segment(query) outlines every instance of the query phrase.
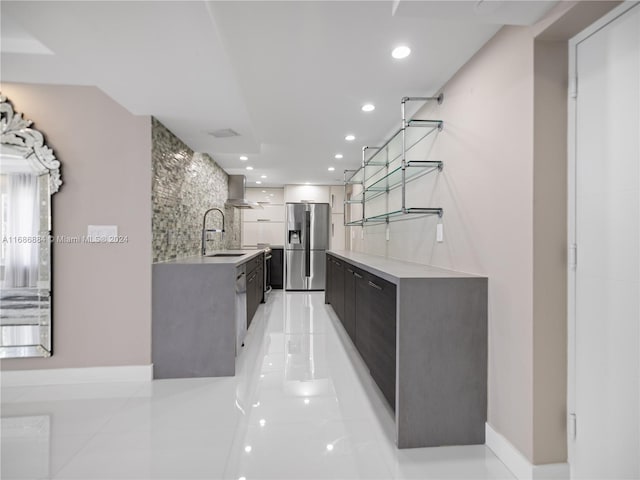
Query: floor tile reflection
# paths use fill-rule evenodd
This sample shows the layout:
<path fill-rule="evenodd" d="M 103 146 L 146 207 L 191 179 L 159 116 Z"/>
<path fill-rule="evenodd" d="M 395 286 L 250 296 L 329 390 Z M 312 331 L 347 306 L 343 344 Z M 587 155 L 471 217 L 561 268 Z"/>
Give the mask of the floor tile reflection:
<path fill-rule="evenodd" d="M 323 292 L 276 292 L 259 309 L 238 359 L 236 377 L 163 380 L 155 382 L 3 388 L 2 395 L 2 478 L 102 479 L 277 478 L 449 478 L 498 479 L 513 478 L 501 462 L 484 446 L 397 450 L 393 443 L 394 418 L 333 313 L 325 306 Z"/>

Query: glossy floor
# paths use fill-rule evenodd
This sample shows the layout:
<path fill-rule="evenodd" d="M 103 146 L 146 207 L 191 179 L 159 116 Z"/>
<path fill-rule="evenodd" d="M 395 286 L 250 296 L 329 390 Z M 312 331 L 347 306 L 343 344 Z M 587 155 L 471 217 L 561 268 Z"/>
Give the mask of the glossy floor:
<path fill-rule="evenodd" d="M 323 293 L 274 293 L 267 304 L 260 307 L 238 360 L 238 374 L 230 378 L 183 379 L 133 383 L 4 388 L 2 392 L 2 478 L 109 479 L 192 479 L 283 479 L 420 478 L 499 479 L 514 478 L 502 463 L 484 446 L 397 450 L 393 443 L 393 418 L 334 314 L 323 304 Z"/>

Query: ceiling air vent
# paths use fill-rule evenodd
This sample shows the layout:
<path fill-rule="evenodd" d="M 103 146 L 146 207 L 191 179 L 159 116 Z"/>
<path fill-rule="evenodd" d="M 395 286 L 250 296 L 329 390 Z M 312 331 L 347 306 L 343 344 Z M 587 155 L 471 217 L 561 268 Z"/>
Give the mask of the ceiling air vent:
<path fill-rule="evenodd" d="M 221 129 L 210 132 L 209 131 L 209 135 L 211 135 L 217 138 L 226 138 L 239 136 L 240 134 L 234 130 L 229 128 L 225 129 Z"/>

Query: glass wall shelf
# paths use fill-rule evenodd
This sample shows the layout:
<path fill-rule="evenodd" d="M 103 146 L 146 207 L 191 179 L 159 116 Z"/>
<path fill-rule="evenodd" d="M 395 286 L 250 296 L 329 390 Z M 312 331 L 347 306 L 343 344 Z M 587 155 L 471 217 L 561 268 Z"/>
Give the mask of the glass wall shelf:
<path fill-rule="evenodd" d="M 379 147 L 364 147 L 362 154 L 362 166 L 356 170 L 345 170 L 344 180 L 345 186 L 345 205 L 361 204 L 360 218 L 346 222 L 344 226 L 362 226 L 391 221 L 403 215 L 412 214 L 443 216 L 442 208 L 405 208 L 406 195 L 404 186 L 407 182 L 443 168 L 443 161 L 407 160 L 407 153 L 431 134 L 442 130 L 444 124 L 443 120 L 417 119 L 405 119 L 405 103 L 409 101 L 427 101 L 436 100 L 440 105 L 444 99 L 442 93 L 438 97 L 404 97 L 401 102 L 402 106 L 402 127 L 396 131 Z M 387 213 L 367 217 L 365 211 L 370 200 L 385 194 L 398 187 L 402 187 L 401 208 Z M 361 191 L 349 196 L 347 188 L 351 185 L 361 185 Z M 418 154 L 414 152 L 413 157 L 428 156 L 428 154 Z M 368 150 L 373 152 L 369 157 Z"/>
<path fill-rule="evenodd" d="M 346 170 L 347 173 L 351 173 L 351 176 L 346 179 L 346 184 L 360 184 L 364 182 L 369 178 L 365 174 L 366 167 L 371 167 L 376 166 L 381 167 L 385 167 L 397 160 L 402 156 L 401 152 L 390 158 L 382 158 L 383 153 L 388 153 L 388 147 L 396 140 L 400 145 L 401 135 L 404 129 L 400 128 L 380 147 L 368 147 L 377 150 L 369 158 L 364 161 L 364 165 L 356 170 Z M 407 127 L 412 127 L 429 128 L 427 131 L 405 148 L 405 153 L 409 151 L 432 133 L 443 128 L 443 120 L 409 120 Z"/>
<path fill-rule="evenodd" d="M 363 220 L 359 219 L 361 220 L 350 221 L 352 222 L 347 222 L 346 221 L 345 226 L 363 226 Z"/>
<path fill-rule="evenodd" d="M 359 203 L 370 200 L 393 189 L 402 185 L 402 166 L 396 168 L 367 187 L 360 193 L 351 198 L 350 203 Z M 443 167 L 443 162 L 439 161 L 410 161 L 406 163 L 405 179 L 405 183 L 413 179 L 427 174 L 437 170 L 441 171 Z"/>
<path fill-rule="evenodd" d="M 437 215 L 442 218 L 443 212 L 443 208 L 409 208 L 404 210 L 406 211 L 398 210 L 392 211 L 358 220 L 347 223 L 348 226 L 362 226 L 366 224 L 373 224 L 384 223 L 399 219 L 398 217 L 409 214 L 420 215 Z"/>
<path fill-rule="evenodd" d="M 364 169 L 365 168 L 361 167 L 356 170 L 345 170 L 345 184 L 349 185 L 358 184 L 362 184 L 364 180 Z"/>
<path fill-rule="evenodd" d="M 403 128 L 399 128 L 381 147 L 376 148 L 376 152 L 369 157 L 364 166 L 385 166 L 402 157 L 401 144 Z M 405 153 L 409 151 L 432 133 L 439 131 L 443 128 L 443 121 L 439 120 L 410 120 L 407 125 L 407 128 L 415 127 L 424 128 L 428 128 L 418 139 L 414 140 L 411 144 L 406 146 Z M 392 158 L 383 159 L 382 156 L 385 152 L 388 152 L 388 147 L 392 147 L 396 141 L 398 144 L 397 148 L 400 152 Z"/>

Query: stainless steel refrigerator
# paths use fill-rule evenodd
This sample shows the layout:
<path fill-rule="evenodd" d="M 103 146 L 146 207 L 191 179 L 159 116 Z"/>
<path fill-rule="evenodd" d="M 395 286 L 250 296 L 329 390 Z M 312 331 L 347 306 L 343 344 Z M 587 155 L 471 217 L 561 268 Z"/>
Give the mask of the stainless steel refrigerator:
<path fill-rule="evenodd" d="M 326 251 L 329 247 L 330 204 L 320 203 L 286 203 L 285 256 L 285 286 L 287 290 L 325 290 L 325 259 Z"/>

